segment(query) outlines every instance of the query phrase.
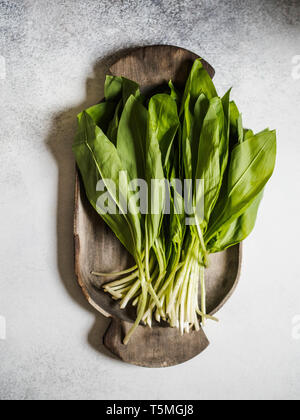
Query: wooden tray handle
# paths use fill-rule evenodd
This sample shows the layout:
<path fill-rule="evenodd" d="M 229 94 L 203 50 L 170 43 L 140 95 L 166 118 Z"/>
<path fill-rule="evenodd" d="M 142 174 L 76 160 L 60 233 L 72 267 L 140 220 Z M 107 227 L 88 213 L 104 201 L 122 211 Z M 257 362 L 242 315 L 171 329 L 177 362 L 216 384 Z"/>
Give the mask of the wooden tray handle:
<path fill-rule="evenodd" d="M 194 331 L 181 337 L 179 330 L 172 328 L 167 328 L 155 327 L 151 329 L 140 325 L 127 346 L 122 343 L 125 335 L 132 326 L 132 324 L 113 318 L 111 323 L 104 337 L 104 345 L 114 354 L 119 357 L 122 361 L 139 366 L 153 368 L 157 368 L 174 366 L 185 362 L 195 357 L 202 352 L 209 346 L 209 342 L 205 334 L 201 328 L 198 332 Z"/>
<path fill-rule="evenodd" d="M 123 76 L 135 81 L 145 90 L 166 84 L 171 80 L 176 84 L 180 86 L 184 86 L 194 61 L 199 57 L 199 56 L 187 50 L 173 46 L 163 45 L 157 45 L 155 46 L 150 46 L 134 49 L 123 56 L 110 67 L 111 74 L 118 76 Z M 212 79 L 215 74 L 215 70 L 209 63 L 202 59 L 203 66 L 207 71 Z"/>

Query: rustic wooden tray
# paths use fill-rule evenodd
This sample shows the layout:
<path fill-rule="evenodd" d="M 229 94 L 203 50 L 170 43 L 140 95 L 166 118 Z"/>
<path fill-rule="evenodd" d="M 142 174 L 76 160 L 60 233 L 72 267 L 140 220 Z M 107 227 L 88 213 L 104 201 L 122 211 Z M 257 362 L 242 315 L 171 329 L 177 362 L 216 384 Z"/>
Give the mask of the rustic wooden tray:
<path fill-rule="evenodd" d="M 75 208 L 75 220 L 74 224 L 76 276 L 85 296 L 90 304 L 103 315 L 113 319 L 104 337 L 104 344 L 113 353 L 127 363 L 148 367 L 166 367 L 176 365 L 189 360 L 199 354 L 208 347 L 209 342 L 203 330 L 181 336 L 178 330 L 170 328 L 165 325 L 155 325 L 152 329 L 141 325 L 127 346 L 121 344 L 124 337 L 135 317 L 135 309 L 129 307 L 125 310 L 121 310 L 117 302 L 113 301 L 110 296 L 103 292 L 102 285 L 111 279 L 99 279 L 90 274 L 92 270 L 104 272 L 111 272 L 123 270 L 133 265 L 131 257 L 88 202 L 78 171 L 76 177 Z M 192 64 L 198 56 L 191 52 L 177 47 L 167 46 L 150 46 L 133 50 L 117 61 L 110 69 L 111 74 L 125 77 L 137 81 L 144 91 L 155 90 L 166 83 L 171 79 L 178 85 L 184 84 Z M 232 294 L 238 282 L 241 262 L 241 244 L 223 252 L 211 256 L 211 262 L 206 274 L 207 288 L 207 306 L 209 314 L 215 314 L 226 302 Z M 214 77 L 214 70 L 208 63 L 202 60 L 211 77 Z"/>

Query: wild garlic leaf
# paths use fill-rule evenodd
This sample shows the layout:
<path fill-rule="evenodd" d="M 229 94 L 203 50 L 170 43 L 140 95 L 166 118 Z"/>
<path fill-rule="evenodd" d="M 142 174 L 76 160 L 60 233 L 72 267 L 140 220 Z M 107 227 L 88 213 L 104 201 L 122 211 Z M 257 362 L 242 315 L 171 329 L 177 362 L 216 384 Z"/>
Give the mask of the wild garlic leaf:
<path fill-rule="evenodd" d="M 193 123 L 193 127 L 192 134 L 190 137 L 191 147 L 192 169 L 192 179 L 194 180 L 196 177 L 196 173 L 198 161 L 199 149 L 199 143 L 205 117 L 208 111 L 210 103 L 206 96 L 203 94 L 201 94 L 198 99 L 195 105 Z"/>
<path fill-rule="evenodd" d="M 213 98 L 218 96 L 214 85 L 212 80 L 207 72 L 204 68 L 200 58 L 194 62 L 194 63 L 190 74 L 186 84 L 182 102 L 181 115 L 184 111 L 186 102 L 188 96 L 190 96 L 190 109 L 193 110 L 198 99 L 201 94 L 204 94 L 209 100 Z"/>
<path fill-rule="evenodd" d="M 128 173 L 131 180 L 136 179 L 145 179 L 146 175 L 146 156 L 145 158 L 146 150 L 147 124 L 148 113 L 147 110 L 135 97 L 131 95 L 124 108 L 119 125 L 117 139 L 117 149 L 124 168 Z"/>
<path fill-rule="evenodd" d="M 185 217 L 185 213 L 183 193 L 176 182 L 179 178 L 178 173 L 178 157 L 179 151 L 177 147 L 175 151 L 173 148 L 172 161 L 168 170 L 169 189 L 170 205 L 170 214 L 164 218 L 166 227 L 164 232 L 167 232 L 166 239 L 167 262 L 170 262 L 172 268 L 174 263 L 175 264 L 178 258 L 178 253 L 180 253 L 184 239 L 186 228 Z"/>
<path fill-rule="evenodd" d="M 106 76 L 106 79 L 104 88 L 105 100 L 108 101 L 117 101 L 117 102 L 121 99 L 122 95 L 123 85 L 123 79 L 122 77 L 110 76 Z"/>
<path fill-rule="evenodd" d="M 244 140 L 244 133 L 242 117 L 235 102 L 233 100 L 230 104 L 230 114 L 231 134 L 231 139 L 232 145 L 237 143 L 235 142 L 242 143 Z"/>
<path fill-rule="evenodd" d="M 229 146 L 230 128 L 231 111 L 230 102 L 230 98 L 232 89 L 230 88 L 223 97 L 222 100 L 223 109 L 225 117 L 225 122 L 224 127 L 225 131 L 225 135 L 227 135 L 227 150 Z"/>
<path fill-rule="evenodd" d="M 254 132 L 251 130 L 244 129 L 244 140 L 246 140 L 254 136 Z"/>
<path fill-rule="evenodd" d="M 228 165 L 229 152 L 230 146 L 230 120 L 231 116 L 230 101 L 231 89 L 229 89 L 222 99 L 222 103 L 224 116 L 224 124 L 222 134 L 222 139 L 220 149 L 220 155 L 223 156 L 222 161 L 222 168 L 221 166 L 222 177 L 223 179 L 223 177 Z"/>
<path fill-rule="evenodd" d="M 178 151 L 176 152 L 173 164 L 172 171 L 171 171 L 169 180 L 170 182 L 170 201 L 171 199 L 170 208 L 170 241 L 178 247 L 182 245 L 186 229 L 185 216 L 186 218 L 185 209 L 185 205 L 183 195 L 183 191 L 180 191 L 175 181 L 179 179 L 177 173 L 177 159 Z"/>
<path fill-rule="evenodd" d="M 135 82 L 123 77 L 122 79 L 123 81 L 123 88 L 122 92 L 123 104 L 124 108 L 128 100 L 131 96 L 133 96 L 138 99 L 140 96 L 141 95 L 139 85 Z"/>
<path fill-rule="evenodd" d="M 113 103 L 103 102 L 101 103 L 96 105 L 89 108 L 85 111 L 93 120 L 95 124 L 99 127 L 105 132 L 107 131 L 110 122 L 114 114 L 115 108 L 115 104 Z M 79 121 L 82 117 L 82 113 L 81 112 L 78 116 Z"/>
<path fill-rule="evenodd" d="M 227 156 L 221 155 L 224 130 L 225 118 L 221 99 L 216 97 L 210 100 L 208 111 L 204 119 L 199 144 L 197 169 L 195 178 L 198 180 L 203 180 L 196 192 L 196 207 L 198 208 L 200 201 L 204 199 L 204 211 L 203 218 L 204 224 L 203 229 L 206 229 L 213 208 L 218 198 L 223 176 L 222 169 L 224 165 L 223 160 Z"/>
<path fill-rule="evenodd" d="M 231 223 L 246 211 L 260 193 L 261 193 L 274 170 L 276 155 L 276 135 L 275 131 L 268 131 L 259 134 L 246 140 L 242 143 L 235 146 L 232 152 L 231 160 L 228 173 L 228 177 L 219 200 L 212 215 L 206 238 L 207 242 L 222 229 L 229 227 Z"/>
<path fill-rule="evenodd" d="M 140 92 L 139 85 L 135 82 L 128 79 L 124 77 L 111 76 L 107 76 L 105 83 L 105 97 L 106 101 L 111 102 L 116 102 L 118 103 L 121 98 L 124 106 L 131 95 L 135 97 L 140 97 Z"/>
<path fill-rule="evenodd" d="M 255 225 L 260 204 L 263 197 L 263 190 L 254 200 L 248 209 L 239 217 L 227 227 L 220 230 L 218 234 L 207 244 L 207 248 L 210 253 L 214 253 L 223 251 L 245 240 L 251 233 Z"/>
<path fill-rule="evenodd" d="M 106 215 L 100 214 L 112 229 L 116 235 L 127 249 L 134 256 L 141 255 L 142 251 L 142 236 L 140 222 L 137 212 L 126 212 L 126 203 L 130 196 L 127 179 L 118 175 L 124 170 L 115 146 L 108 139 L 100 128 L 96 126 L 93 120 L 85 111 L 79 121 L 79 130 L 73 148 L 89 200 L 97 212 L 97 201 L 101 193 L 97 192 L 97 184 L 102 179 L 118 209 L 120 214 Z M 117 188 L 112 188 L 111 184 L 108 180 L 112 181 Z"/>
<path fill-rule="evenodd" d="M 113 118 L 110 122 L 108 126 L 107 132 L 107 136 L 112 143 L 116 146 L 117 144 L 117 138 L 119 126 L 121 112 L 122 110 L 122 100 L 120 100 L 115 110 L 115 113 Z"/>
<path fill-rule="evenodd" d="M 165 185 L 165 176 L 163 166 L 162 155 L 160 145 L 165 135 L 171 130 L 168 121 L 158 117 L 162 108 L 158 106 L 158 98 L 152 97 L 149 103 L 148 116 L 148 123 L 146 147 L 146 178 L 149 190 L 149 207 L 152 206 L 149 210 L 146 216 L 146 240 L 150 249 L 153 246 L 156 239 L 160 233 L 165 205 L 166 188 Z"/>
<path fill-rule="evenodd" d="M 190 109 L 190 103 L 191 99 L 190 94 L 188 94 L 184 105 L 183 125 L 182 129 L 181 146 L 181 155 L 183 163 L 184 175 L 185 173 L 185 179 L 193 180 L 193 170 L 192 161 L 193 163 L 192 154 L 192 149 L 191 147 L 193 131 L 194 117 Z"/>
<path fill-rule="evenodd" d="M 210 241 L 207 245 L 207 247 L 210 253 L 220 252 L 241 242 L 247 238 L 254 228 L 258 212 L 259 206 L 263 197 L 263 190 L 254 200 L 248 209 L 240 216 L 234 220 L 232 222 L 229 226 L 225 225 Z M 233 140 L 236 135 L 234 146 L 254 136 L 254 131 L 241 128 L 242 119 L 236 105 L 233 101 L 229 108 L 231 112 L 229 117 L 231 131 L 233 132 Z"/>
<path fill-rule="evenodd" d="M 177 89 L 175 87 L 172 81 L 171 82 L 170 80 L 168 85 L 170 89 L 170 97 L 176 102 L 178 109 L 180 106 L 180 105 L 182 97 L 182 93 Z"/>
<path fill-rule="evenodd" d="M 158 94 L 153 96 L 151 100 L 151 104 L 149 107 L 149 114 L 151 111 L 151 115 L 149 121 L 151 125 L 151 132 L 156 134 L 157 139 L 159 143 L 160 148 L 163 167 L 166 168 L 169 161 L 171 149 L 180 123 L 179 120 L 176 103 L 169 95 L 165 94 Z"/>

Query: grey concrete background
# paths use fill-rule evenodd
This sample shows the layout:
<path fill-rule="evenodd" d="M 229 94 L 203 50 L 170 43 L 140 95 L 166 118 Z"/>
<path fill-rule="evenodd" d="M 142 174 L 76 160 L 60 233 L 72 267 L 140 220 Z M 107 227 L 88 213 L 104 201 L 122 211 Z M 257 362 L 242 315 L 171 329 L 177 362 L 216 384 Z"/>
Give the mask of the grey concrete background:
<path fill-rule="evenodd" d="M 6 77 L 0 79 L 0 212 L 1 220 L 0 271 L 0 318 L 6 320 L 6 340 L 0 340 L 0 399 L 300 399 L 300 346 L 298 325 L 300 312 L 299 197 L 300 123 L 299 119 L 300 81 L 293 57 L 300 55 L 300 1 L 261 0 L 241 1 L 145 0 L 141 1 L 89 0 L 0 0 L 0 54 L 6 61 Z M 268 126 L 278 129 L 278 155 L 277 170 L 267 189 L 255 233 L 246 241 L 241 282 L 235 295 L 219 314 L 221 324 L 206 327 L 212 345 L 204 354 L 182 366 L 163 370 L 149 370 L 125 365 L 109 356 L 101 344 L 101 337 L 108 323 L 88 306 L 75 283 L 73 270 L 72 225 L 74 164 L 70 147 L 76 126 L 75 117 L 77 112 L 101 98 L 104 75 L 113 54 L 124 48 L 157 43 L 173 44 L 190 49 L 206 58 L 216 69 L 216 84 L 221 94 L 230 86 L 234 86 L 233 95 L 243 112 L 246 125 L 257 131 Z"/>

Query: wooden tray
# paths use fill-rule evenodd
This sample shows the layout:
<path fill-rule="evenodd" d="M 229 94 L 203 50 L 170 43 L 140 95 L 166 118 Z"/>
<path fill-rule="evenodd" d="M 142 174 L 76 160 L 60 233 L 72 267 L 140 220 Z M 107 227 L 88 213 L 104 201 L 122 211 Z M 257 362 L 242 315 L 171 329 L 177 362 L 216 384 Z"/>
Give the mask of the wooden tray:
<path fill-rule="evenodd" d="M 110 279 L 100 279 L 90 275 L 91 271 L 111 272 L 123 270 L 133 265 L 131 257 L 88 202 L 82 184 L 78 171 L 76 177 L 75 208 L 75 220 L 74 224 L 76 276 L 84 294 L 89 303 L 103 315 L 113 319 L 104 337 L 104 343 L 107 348 L 125 362 L 146 367 L 166 367 L 176 365 L 189 360 L 202 352 L 210 343 L 202 330 L 181 336 L 178 330 L 170 328 L 165 325 L 157 325 L 152 328 L 140 326 L 128 345 L 124 346 L 122 341 L 135 317 L 135 309 L 128 306 L 127 310 L 121 310 L 118 303 L 112 300 L 110 296 L 104 293 L 101 286 Z M 176 85 L 183 85 L 187 77 L 193 62 L 198 56 L 186 50 L 170 46 L 152 46 L 136 49 L 132 51 L 117 61 L 110 69 L 111 74 L 125 77 L 137 81 L 141 86 L 143 91 L 155 90 L 172 79 Z M 210 314 L 215 314 L 226 302 L 232 294 L 238 282 L 241 262 L 241 244 L 223 252 L 211 256 L 210 268 L 206 270 L 207 292 L 207 309 Z M 203 60 L 204 65 L 212 78 L 215 70 Z"/>

